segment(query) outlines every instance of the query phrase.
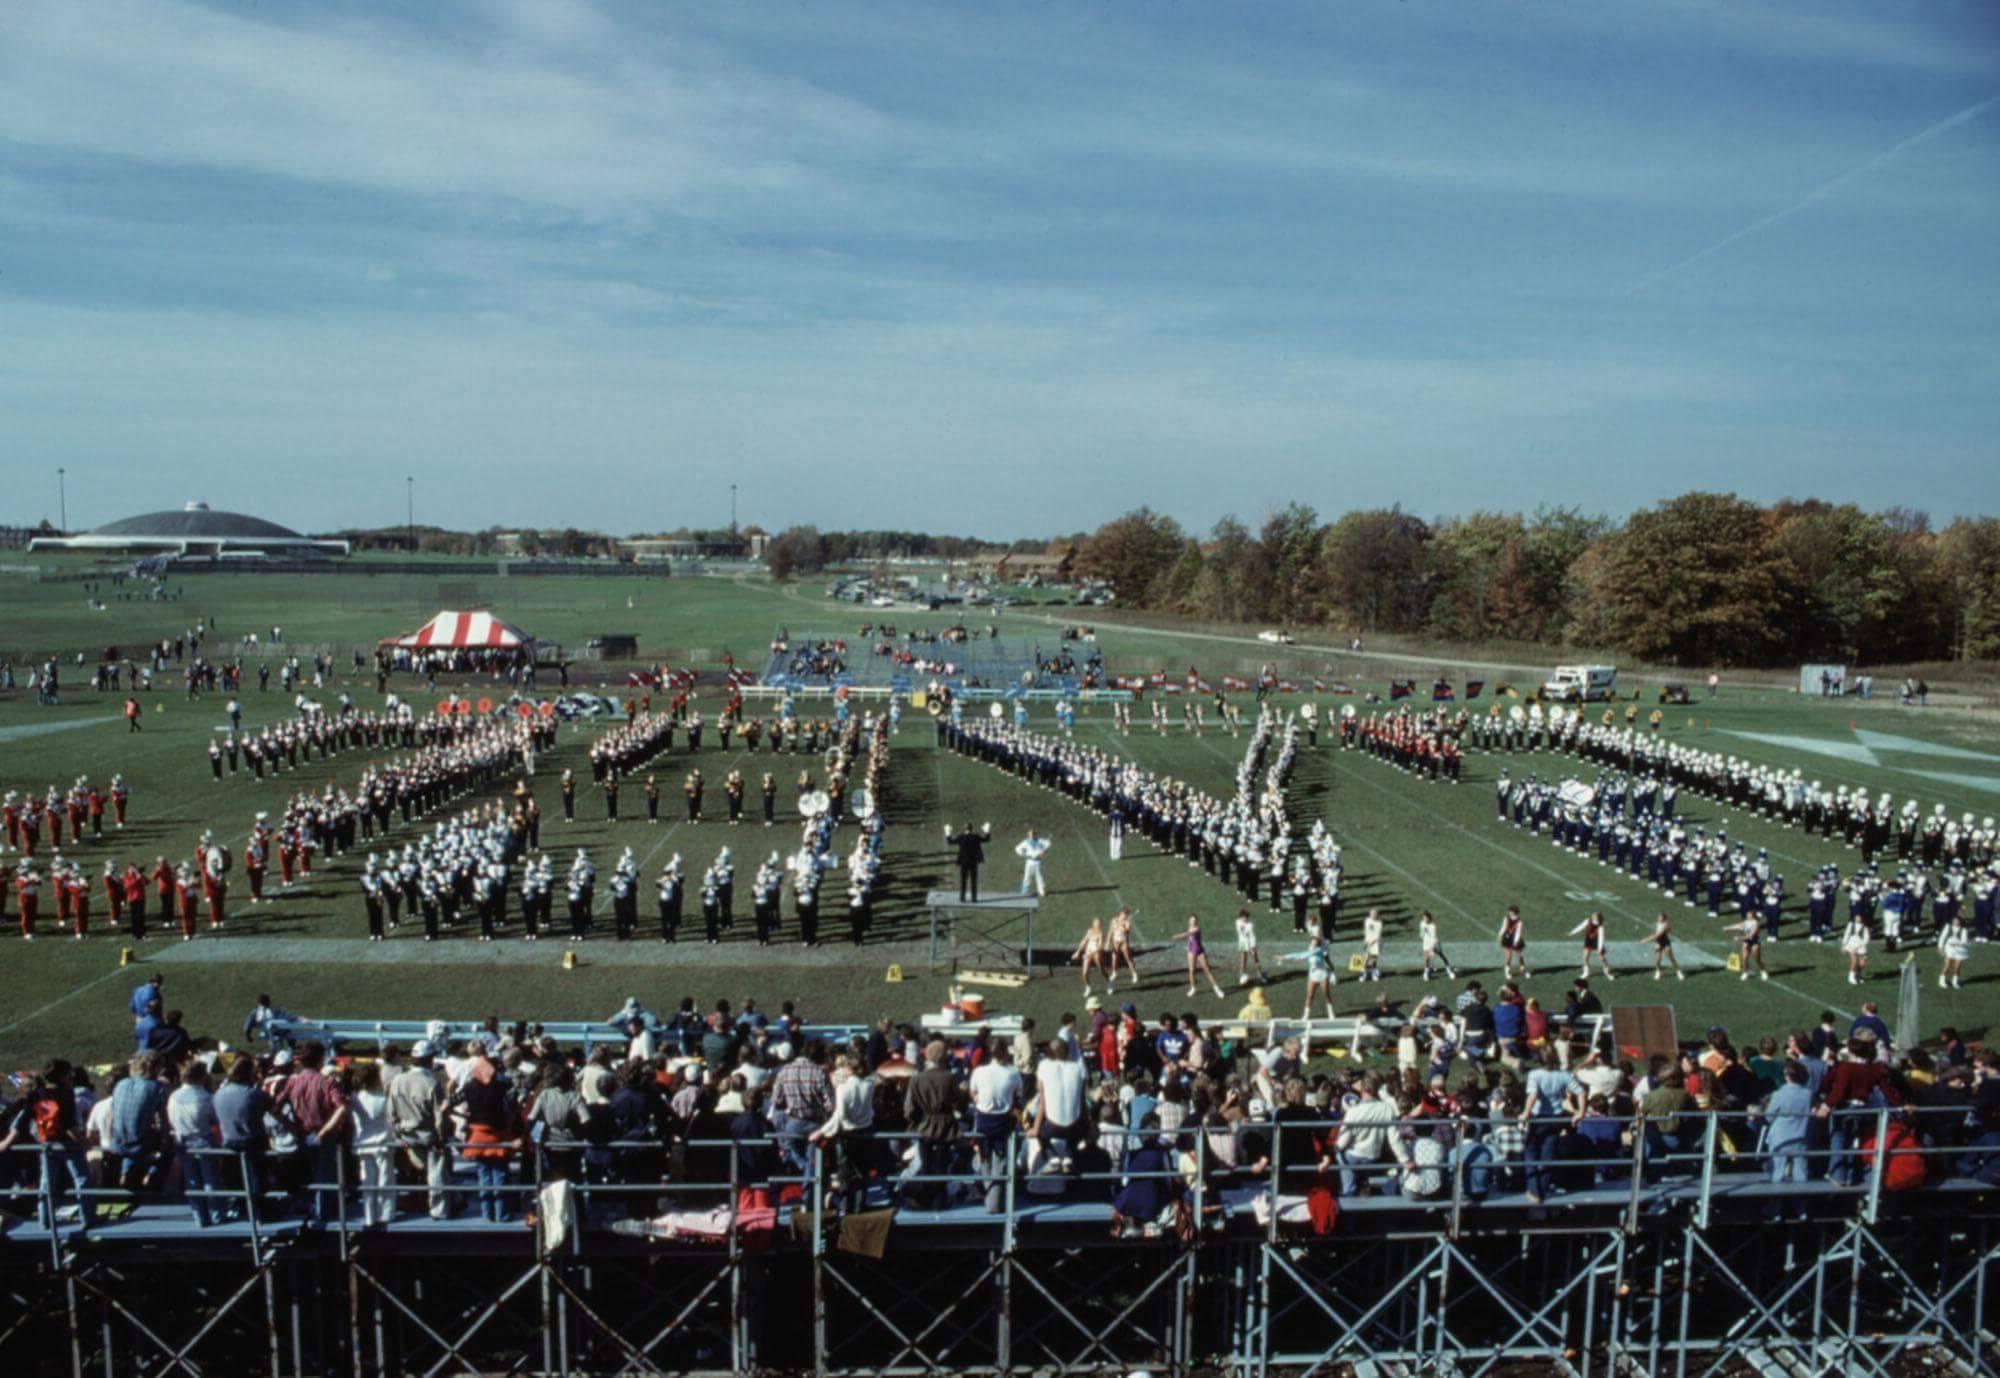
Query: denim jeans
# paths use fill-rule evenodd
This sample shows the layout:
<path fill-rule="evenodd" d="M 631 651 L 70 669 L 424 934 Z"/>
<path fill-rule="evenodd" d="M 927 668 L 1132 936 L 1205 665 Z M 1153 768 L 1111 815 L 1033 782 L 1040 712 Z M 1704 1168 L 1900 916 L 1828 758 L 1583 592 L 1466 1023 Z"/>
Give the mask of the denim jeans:
<path fill-rule="evenodd" d="M 95 1221 L 95 1202 L 86 1194 L 89 1188 L 88 1162 L 83 1151 L 73 1145 L 51 1145 L 42 1154 L 42 1205 L 38 1213 L 44 1228 L 53 1229 L 55 1224 L 52 1213 L 60 1208 L 65 1177 L 77 1194 L 81 1223 L 87 1227 Z"/>
<path fill-rule="evenodd" d="M 1393 1160 L 1385 1158 L 1381 1159 L 1362 1158 L 1343 1150 L 1338 1155 L 1341 1171 L 1341 1193 L 1345 1196 L 1357 1195 L 1363 1183 L 1393 1193 L 1396 1186 L 1396 1176 L 1388 1170 L 1393 1164 Z"/>
<path fill-rule="evenodd" d="M 181 1171 L 182 1188 L 198 1226 L 205 1229 L 220 1219 L 224 1202 L 220 1197 L 210 1195 L 210 1191 L 219 1191 L 222 1186 L 221 1159 L 205 1152 L 195 1152 L 184 1146 L 177 1153 Z"/>
<path fill-rule="evenodd" d="M 779 1153 L 787 1167 L 801 1176 L 809 1174 L 811 1170 L 810 1156 L 806 1139 L 821 1126 L 811 1119 L 782 1115 L 773 1116 L 773 1131 L 778 1141 Z"/>
<path fill-rule="evenodd" d="M 210 1159 L 219 1187 L 232 1194 L 217 1202 L 216 1216 L 225 1222 L 248 1218 L 251 1208 L 251 1201 L 260 1195 L 263 1187 L 263 1176 L 259 1148 L 249 1143 L 225 1143 L 221 1146 L 231 1156 Z"/>
<path fill-rule="evenodd" d="M 1791 1184 L 1804 1184 L 1807 1180 L 1808 1161 L 1804 1141 L 1799 1141 L 1779 1148 L 1770 1152 L 1766 1160 L 1767 1180 L 1774 1185 Z"/>
<path fill-rule="evenodd" d="M 1524 1156 L 1528 1165 L 1527 1180 L 1527 1191 L 1538 1198 L 1546 1199 L 1552 1194 L 1555 1183 L 1554 1165 L 1561 1136 L 1560 1126 L 1537 1123 L 1529 1127 L 1524 1148 Z"/>
<path fill-rule="evenodd" d="M 502 1222 L 508 1218 L 508 1202 L 505 1188 L 509 1182 L 506 1159 L 481 1158 L 474 1161 L 479 1200 L 483 1218 L 490 1222 Z"/>

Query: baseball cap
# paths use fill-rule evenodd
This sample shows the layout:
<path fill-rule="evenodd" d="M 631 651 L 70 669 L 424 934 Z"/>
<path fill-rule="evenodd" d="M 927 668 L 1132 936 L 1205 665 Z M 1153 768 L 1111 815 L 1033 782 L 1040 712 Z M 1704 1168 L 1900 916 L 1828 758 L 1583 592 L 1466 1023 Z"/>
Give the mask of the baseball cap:
<path fill-rule="evenodd" d="M 425 1058 L 436 1057 L 436 1046 L 429 1038 L 417 1040 L 412 1046 L 410 1052 L 411 1056 L 415 1058 Z"/>

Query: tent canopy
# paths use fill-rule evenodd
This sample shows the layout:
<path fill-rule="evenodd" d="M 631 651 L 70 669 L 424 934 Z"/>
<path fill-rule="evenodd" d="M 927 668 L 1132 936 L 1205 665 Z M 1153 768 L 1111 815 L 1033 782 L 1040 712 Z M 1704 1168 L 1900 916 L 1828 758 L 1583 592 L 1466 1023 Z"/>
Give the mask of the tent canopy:
<path fill-rule="evenodd" d="M 439 648 L 502 649 L 532 646 L 535 639 L 489 612 L 441 611 L 415 632 L 392 639 L 392 645 L 408 648 Z"/>

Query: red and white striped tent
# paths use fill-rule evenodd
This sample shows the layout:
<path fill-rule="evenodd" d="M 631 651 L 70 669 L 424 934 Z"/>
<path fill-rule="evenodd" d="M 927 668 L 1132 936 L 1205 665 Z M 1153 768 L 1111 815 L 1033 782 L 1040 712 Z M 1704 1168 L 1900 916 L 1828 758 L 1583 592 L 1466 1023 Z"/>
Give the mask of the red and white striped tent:
<path fill-rule="evenodd" d="M 489 612 L 441 611 L 416 631 L 393 639 L 392 644 L 406 648 L 508 649 L 533 646 L 534 638 Z"/>

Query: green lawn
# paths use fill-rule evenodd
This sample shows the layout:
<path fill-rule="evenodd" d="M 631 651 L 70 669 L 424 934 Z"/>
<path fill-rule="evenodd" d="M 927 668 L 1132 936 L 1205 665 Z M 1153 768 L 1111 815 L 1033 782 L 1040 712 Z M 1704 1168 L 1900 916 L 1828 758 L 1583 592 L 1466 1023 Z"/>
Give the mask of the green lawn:
<path fill-rule="evenodd" d="M 854 950 L 833 922 L 822 950 L 764 952 L 742 938 L 718 947 L 586 944 L 578 970 L 560 970 L 561 943 L 481 945 L 458 938 L 430 948 L 403 935 L 376 949 L 362 947 L 354 860 L 342 860 L 261 911 L 238 906 L 227 945 L 149 939 L 136 955 L 166 973 L 169 997 L 196 1030 L 231 1037 L 258 990 L 301 1014 L 363 1016 L 600 1017 L 632 993 L 658 1008 L 686 996 L 800 1000 L 808 1015 L 826 1018 L 912 1017 L 939 1002 L 947 977 L 924 972 L 922 893 L 949 882 L 942 823 L 991 820 L 997 842 L 988 887 L 1013 884 L 1012 843 L 1030 823 L 1053 837 L 1049 897 L 1036 924 L 1039 948 L 1068 948 L 1091 916 L 1129 903 L 1148 946 L 1140 1008 L 1234 1013 L 1238 996 L 1186 998 L 1175 937 L 1188 911 L 1202 914 L 1218 969 L 1232 973 L 1234 893 L 1138 843 L 1112 863 L 1099 821 L 1075 805 L 934 749 L 927 720 L 907 714 L 887 783 L 889 895 L 872 941 Z M 149 640 L 211 614 L 226 634 L 283 624 L 292 643 L 350 644 L 413 625 L 442 603 L 486 603 L 540 634 L 570 641 L 598 631 L 636 631 L 645 647 L 729 648 L 754 665 L 774 625 L 832 629 L 876 615 L 826 601 L 820 588 L 708 579 L 491 579 L 446 592 L 419 581 L 351 576 L 314 580 L 190 577 L 180 604 L 119 604 L 89 615 L 75 586 L 6 582 L 0 612 L 0 653 Z M 1462 786 L 1427 784 L 1327 744 L 1302 758 L 1293 792 L 1300 817 L 1325 816 L 1347 847 L 1349 919 L 1338 941 L 1352 947 L 1362 904 L 1382 907 L 1393 956 L 1413 939 L 1416 911 L 1431 908 L 1462 971 L 1493 967 L 1492 930 L 1502 906 L 1520 903 L 1536 940 L 1563 934 L 1588 906 L 1605 908 L 1616 940 L 1643 939 L 1658 900 L 1644 888 L 1494 822 L 1491 784 L 1498 762 L 1475 755 Z M 260 786 L 243 777 L 211 783 L 204 749 L 222 702 L 154 693 L 139 736 L 126 733 L 115 698 L 69 692 L 60 708 L 38 708 L 25 688 L 0 696 L 0 788 L 42 791 L 86 771 L 100 781 L 121 770 L 134 785 L 134 826 L 78 852 L 93 874 L 107 857 L 183 855 L 206 826 L 239 843 L 254 814 L 300 784 L 353 779 L 366 761 L 354 753 Z M 1719 701 L 1676 712 L 1666 727 L 1676 738 L 1982 814 L 2000 808 L 2000 734 L 1964 715 L 1817 701 L 1772 691 L 1725 692 Z M 121 940 L 59 941 L 49 931 L 33 946 L 0 937 L 0 1067 L 23 1067 L 55 1053 L 102 1061 L 126 1047 L 125 994 L 139 973 L 117 969 Z M 1773 951 L 1774 982 L 1746 985 L 1713 968 L 1681 984 L 1623 980 L 1605 993 L 1617 1001 L 1674 1003 L 1685 1032 L 1723 1021 L 1741 1037 L 1806 1023 L 1823 1007 L 1855 1008 L 1836 950 L 1787 940 Z M 739 855 L 739 895 L 764 846 L 790 844 L 793 830 L 674 825 L 671 808 L 684 759 L 659 764 L 669 815 L 648 827 L 637 788 L 624 793 L 625 822 L 607 825 L 599 799 L 587 796 L 573 829 L 549 820 L 545 846 L 591 846 L 602 869 L 627 845 L 654 870 L 675 849 L 695 871 L 723 844 Z M 1103 627 L 1100 641 L 1115 671 L 1131 657 L 1168 656 L 1211 673 L 1252 670 L 1265 659 L 1254 640 L 1186 639 Z M 1159 738 L 1143 731 L 1115 745 L 1146 765 L 1226 792 L 1242 745 L 1224 736 Z M 1975 1031 L 1991 1024 L 2000 951 L 1977 948 L 1964 992 L 1924 991 L 1923 1022 Z M 1798 903 L 1813 865 L 1855 861 L 1846 849 L 1748 818 L 1728 817 L 1731 834 L 1770 848 Z M 988 1000 L 1049 1022 L 1082 998 L 1072 972 Z M 541 800 L 551 816 L 560 766 L 579 764 L 594 728 L 573 729 L 542 767 Z M 1340 985 L 1342 1006 L 1411 998 L 1425 988 L 1405 970 L 1377 986 Z M 1728 950 L 1705 916 L 1676 908 L 1684 954 Z M 1299 964 L 1274 962 L 1273 1004 L 1289 1013 L 1303 993 Z M 787 815 L 800 760 L 760 753 L 745 771 L 775 770 Z M 1267 961 L 1293 950 L 1289 918 L 1259 912 Z M 1557 1000 L 1573 969 L 1540 967 L 1529 991 Z M 244 695 L 250 722 L 283 715 L 281 695 Z M 1103 710 L 1081 716 L 1079 734 L 1109 742 Z M 730 763 L 710 746 L 701 764 L 713 784 Z M 1684 796 L 1684 811 L 1712 825 L 1715 807 Z M 374 701 L 372 680 L 340 682 L 364 704 Z M 1894 981 L 1883 971 L 1868 994 L 1893 1003 Z M 1561 770 L 1545 756 L 1508 762 L 1516 769 Z M 896 612 L 898 622 L 941 624 L 942 616 Z M 902 964 L 904 984 L 884 984 L 890 962 Z M 1381 686 L 1355 669 L 1357 688 Z"/>

